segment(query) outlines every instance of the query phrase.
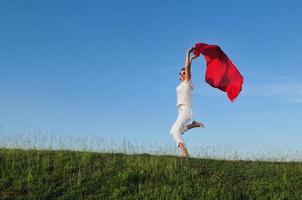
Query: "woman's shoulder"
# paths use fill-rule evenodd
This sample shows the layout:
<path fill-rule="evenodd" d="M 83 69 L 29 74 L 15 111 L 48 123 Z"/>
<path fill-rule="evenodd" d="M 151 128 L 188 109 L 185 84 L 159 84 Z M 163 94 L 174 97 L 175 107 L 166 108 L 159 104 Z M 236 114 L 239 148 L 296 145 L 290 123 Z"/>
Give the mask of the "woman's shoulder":
<path fill-rule="evenodd" d="M 192 79 L 188 79 L 190 80 L 184 80 L 183 82 L 187 84 L 192 84 Z"/>
<path fill-rule="evenodd" d="M 186 85 L 187 84 L 189 86 L 193 89 L 194 87 L 192 80 L 193 79 L 188 79 L 190 80 L 186 80 L 184 81 Z"/>

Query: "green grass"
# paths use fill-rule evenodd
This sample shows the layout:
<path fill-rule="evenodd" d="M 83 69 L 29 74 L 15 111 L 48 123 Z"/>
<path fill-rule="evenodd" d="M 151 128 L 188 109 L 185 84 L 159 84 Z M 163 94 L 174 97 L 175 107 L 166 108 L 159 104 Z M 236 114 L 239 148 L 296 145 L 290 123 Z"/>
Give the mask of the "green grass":
<path fill-rule="evenodd" d="M 302 199 L 302 163 L 296 162 L 286 162 L 288 163 L 257 161 L 235 161 L 204 159 L 198 158 L 182 159 L 176 156 L 139 154 L 135 155 L 116 153 L 100 153 L 58 150 L 27 150 L 0 148 L 0 199 L 7 199 L 214 199 Z"/>

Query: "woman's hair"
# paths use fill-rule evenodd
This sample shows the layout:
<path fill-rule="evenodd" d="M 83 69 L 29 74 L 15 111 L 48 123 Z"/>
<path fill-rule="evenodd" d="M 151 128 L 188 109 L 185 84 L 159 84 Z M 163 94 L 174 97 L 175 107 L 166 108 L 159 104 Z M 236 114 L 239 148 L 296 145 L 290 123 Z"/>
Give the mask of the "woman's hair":
<path fill-rule="evenodd" d="M 185 68 L 183 68 L 179 71 L 185 70 Z"/>

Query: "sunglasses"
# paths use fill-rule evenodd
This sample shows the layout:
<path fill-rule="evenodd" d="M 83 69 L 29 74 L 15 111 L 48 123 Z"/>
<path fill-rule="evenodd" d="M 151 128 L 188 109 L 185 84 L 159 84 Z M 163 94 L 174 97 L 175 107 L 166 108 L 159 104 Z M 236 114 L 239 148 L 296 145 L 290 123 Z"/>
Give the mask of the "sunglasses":
<path fill-rule="evenodd" d="M 186 72 L 182 73 L 179 73 L 179 75 L 184 75 L 185 73 Z"/>

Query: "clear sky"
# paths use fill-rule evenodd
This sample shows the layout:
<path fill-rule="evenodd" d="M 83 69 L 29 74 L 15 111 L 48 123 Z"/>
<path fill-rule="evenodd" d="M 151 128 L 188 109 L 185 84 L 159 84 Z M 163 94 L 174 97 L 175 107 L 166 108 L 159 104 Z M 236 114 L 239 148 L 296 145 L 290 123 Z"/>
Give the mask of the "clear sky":
<path fill-rule="evenodd" d="M 184 65 L 186 49 L 198 42 L 219 45 L 238 68 L 245 79 L 242 92 L 233 104 L 228 100 L 225 93 L 211 87 L 204 81 L 205 71 L 205 61 L 201 56 L 192 63 L 192 79 L 195 86 L 193 93 L 193 119 L 204 122 L 206 129 L 194 129 L 184 136 L 189 152 L 194 149 L 219 146 L 229 146 L 241 152 L 262 151 L 266 149 L 295 150 L 302 151 L 302 77 L 302 67 L 301 54 L 302 50 L 301 1 L 266 1 L 258 0 L 244 1 L 236 0 L 224 1 L 220 0 L 206 1 L 138 1 L 131 0 L 69 1 L 26 1 L 0 0 L 0 7 L 0 92 L 0 134 L 4 135 L 13 132 L 58 132 L 63 135 L 71 134 L 75 137 L 83 137 L 90 134 L 96 135 L 101 138 L 110 138 L 117 141 L 125 138 L 143 144 L 175 145 L 168 131 L 177 117 L 176 96 L 176 87 L 179 83 L 178 77 L 179 69 Z"/>

